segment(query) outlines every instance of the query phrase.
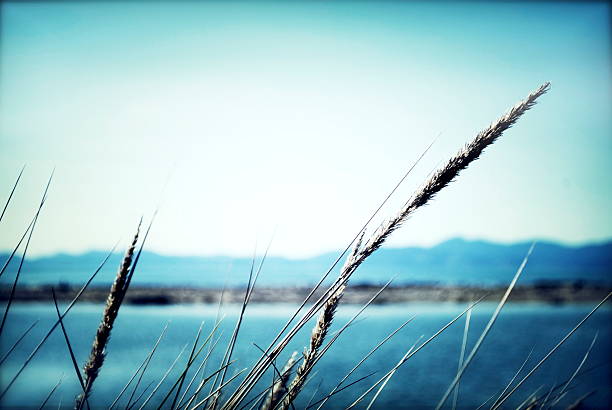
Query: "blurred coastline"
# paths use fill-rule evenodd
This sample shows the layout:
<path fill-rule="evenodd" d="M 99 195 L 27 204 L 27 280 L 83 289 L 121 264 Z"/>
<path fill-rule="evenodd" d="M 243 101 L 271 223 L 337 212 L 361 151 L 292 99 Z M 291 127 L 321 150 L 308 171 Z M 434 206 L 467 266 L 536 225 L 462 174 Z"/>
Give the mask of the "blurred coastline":
<path fill-rule="evenodd" d="M 470 302 L 484 296 L 486 300 L 498 300 L 506 290 L 506 286 L 457 286 L 433 284 L 419 284 L 404 286 L 390 286 L 378 296 L 373 303 L 380 304 L 415 302 Z M 221 296 L 224 303 L 243 303 L 245 288 L 239 287 L 225 288 L 175 287 L 140 286 L 131 288 L 126 297 L 126 303 L 140 305 L 200 304 L 219 303 Z M 603 299 L 612 289 L 608 284 L 579 281 L 568 282 L 550 281 L 543 281 L 532 284 L 516 286 L 509 299 L 512 302 L 541 302 L 555 304 L 591 302 Z M 301 303 L 312 289 L 308 287 L 256 287 L 252 296 L 251 303 Z M 78 293 L 79 287 L 65 284 L 53 287 L 49 285 L 31 286 L 22 286 L 16 290 L 15 300 L 22 302 L 38 302 L 51 301 L 51 288 L 55 289 L 58 300 L 69 301 Z M 364 304 L 382 287 L 374 285 L 357 285 L 348 288 L 341 302 L 351 304 Z M 89 302 L 102 302 L 106 300 L 109 286 L 96 285 L 87 290 L 80 299 Z M 4 285 L 0 290 L 0 300 L 6 301 L 10 293 L 10 287 Z M 310 300 L 316 300 L 325 290 L 320 288 Z"/>

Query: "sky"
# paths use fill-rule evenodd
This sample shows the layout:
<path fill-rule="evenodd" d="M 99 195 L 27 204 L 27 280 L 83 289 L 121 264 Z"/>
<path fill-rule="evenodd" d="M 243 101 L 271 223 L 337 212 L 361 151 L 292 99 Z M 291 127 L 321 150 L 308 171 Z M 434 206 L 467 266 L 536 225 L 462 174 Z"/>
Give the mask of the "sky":
<path fill-rule="evenodd" d="M 249 255 L 271 244 L 270 254 L 298 258 L 343 248 L 402 176 L 433 140 L 430 150 L 375 219 L 373 226 L 394 213 L 423 180 L 472 137 L 546 80 L 552 83 L 551 91 L 457 180 L 390 237 L 387 246 L 429 246 L 454 237 L 509 242 L 540 239 L 578 245 L 612 238 L 612 119 L 610 7 L 607 3 L 553 2 L 232 2 L 2 2 L 0 58 L 0 201 L 3 205 L 22 166 L 27 166 L 0 228 L 0 250 L 12 249 L 33 216 L 50 172 L 56 171 L 29 250 L 31 256 L 110 249 L 116 242 L 125 247 L 142 215 L 148 222 L 157 206 L 159 211 L 147 243 L 149 250 L 172 255 Z"/>

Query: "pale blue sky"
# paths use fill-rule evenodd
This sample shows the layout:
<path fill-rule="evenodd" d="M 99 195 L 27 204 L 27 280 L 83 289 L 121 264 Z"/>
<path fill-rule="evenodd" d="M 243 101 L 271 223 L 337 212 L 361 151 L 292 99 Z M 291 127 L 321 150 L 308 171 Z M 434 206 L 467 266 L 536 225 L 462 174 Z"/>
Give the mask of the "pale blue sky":
<path fill-rule="evenodd" d="M 119 237 L 126 243 L 141 214 L 150 215 L 168 178 L 159 216 L 149 241 L 149 249 L 170 254 L 250 254 L 257 240 L 261 249 L 276 229 L 271 253 L 295 257 L 341 248 L 430 141 L 441 134 L 431 151 L 382 214 L 392 213 L 429 172 L 484 127 L 545 80 L 553 83 L 549 94 L 445 192 L 394 235 L 388 245 L 433 244 L 456 235 L 504 242 L 540 238 L 575 244 L 612 238 L 612 161 L 612 103 L 609 5 L 604 3 L 316 2 L 80 2 L 2 3 L 2 34 L 0 92 L 0 193 L 5 199 L 22 164 L 28 164 L 12 207 L 0 225 L 0 249 L 10 249 L 31 217 L 49 172 L 56 166 L 56 177 L 30 249 L 35 255 L 109 248 Z"/>

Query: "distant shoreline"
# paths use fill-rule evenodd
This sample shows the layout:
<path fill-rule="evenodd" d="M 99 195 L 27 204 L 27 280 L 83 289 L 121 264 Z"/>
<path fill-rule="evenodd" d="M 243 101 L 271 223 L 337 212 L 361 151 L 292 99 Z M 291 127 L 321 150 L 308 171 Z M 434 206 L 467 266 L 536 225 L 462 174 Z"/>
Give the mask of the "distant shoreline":
<path fill-rule="evenodd" d="M 414 302 L 468 302 L 486 295 L 487 300 L 498 300 L 507 288 L 502 286 L 488 287 L 431 285 L 389 286 L 373 303 L 382 304 Z M 581 282 L 548 282 L 531 285 L 516 286 L 508 300 L 516 302 L 524 302 L 533 301 L 556 304 L 599 301 L 605 297 L 612 289 L 609 285 Z M 223 289 L 213 288 L 181 287 L 140 287 L 131 287 L 126 296 L 126 303 L 137 305 L 158 305 L 208 303 L 218 303 Z M 301 303 L 312 289 L 307 287 L 284 288 L 272 287 L 255 287 L 250 303 Z M 17 288 L 14 300 L 20 302 L 40 302 L 51 301 L 51 285 L 21 286 Z M 367 285 L 356 285 L 348 288 L 341 302 L 351 304 L 364 304 L 379 290 L 381 286 Z M 90 287 L 79 300 L 89 302 L 105 302 L 110 286 L 97 285 Z M 224 303 L 243 303 L 245 288 L 228 288 L 223 293 Z M 70 301 L 80 288 L 64 285 L 54 287 L 58 301 Z M 4 285 L 0 290 L 0 300 L 7 301 L 11 289 Z M 315 292 L 314 300 L 325 290 Z"/>

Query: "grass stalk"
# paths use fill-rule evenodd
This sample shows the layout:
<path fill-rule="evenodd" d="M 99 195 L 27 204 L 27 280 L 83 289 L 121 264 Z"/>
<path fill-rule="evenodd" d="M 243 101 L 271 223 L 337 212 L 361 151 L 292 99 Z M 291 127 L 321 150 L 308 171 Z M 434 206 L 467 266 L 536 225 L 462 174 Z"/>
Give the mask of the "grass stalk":
<path fill-rule="evenodd" d="M 183 347 L 171 365 L 167 370 L 159 381 L 156 386 L 151 393 L 139 408 L 139 410 L 142 410 L 157 392 L 165 380 L 174 368 L 176 364 L 184 352 L 187 347 L 187 344 L 183 346 Z M 131 405 L 127 407 L 127 410 L 134 407 L 136 403 L 132 403 Z"/>
<path fill-rule="evenodd" d="M 69 353 L 77 378 L 83 392 L 85 392 L 85 384 L 82 376 L 80 372 L 78 364 L 73 351 L 67 331 L 65 328 L 58 305 L 54 289 L 52 287 L 52 294 L 54 305 L 59 322 Z M 88 402 L 86 397 L 86 403 L 89 410 L 90 407 L 89 402 Z"/>
<path fill-rule="evenodd" d="M 58 381 L 54 386 L 52 389 L 45 398 L 44 400 L 38 408 L 38 410 L 40 410 L 44 408 L 44 407 L 58 388 L 61 384 L 63 380 L 63 375 L 61 375 Z"/>
<path fill-rule="evenodd" d="M 133 258 L 140 232 L 141 220 L 131 243 L 127 250 L 119 268 L 118 272 L 108 295 L 102 319 L 95 336 L 89 358 L 83 368 L 85 376 L 85 391 L 76 399 L 76 406 L 79 410 L 90 393 L 93 385 L 104 363 L 106 352 L 106 347 L 111 335 L 113 327 L 128 288 Z"/>
<path fill-rule="evenodd" d="M 413 316 L 403 323 L 397 328 L 382 340 L 373 348 L 356 364 L 324 398 L 313 404 L 315 405 L 320 403 L 316 410 L 320 410 L 325 404 L 331 396 L 332 396 L 338 391 L 342 390 L 340 387 L 367 359 L 383 345 L 402 329 L 416 317 Z"/>
<path fill-rule="evenodd" d="M 528 362 L 533 352 L 533 347 L 530 352 L 522 364 L 519 368 L 515 373 L 511 380 L 510 380 L 494 402 L 493 403 L 491 407 L 491 408 L 495 406 L 499 400 L 503 397 L 506 392 L 510 387 L 514 381 L 516 379 L 523 369 Z"/>
<path fill-rule="evenodd" d="M 1 366 L 4 362 L 16 348 L 32 329 L 36 326 L 39 321 L 39 319 L 37 319 L 29 326 L 13 344 L 9 350 L 8 350 L 0 360 L 0 364 Z"/>
<path fill-rule="evenodd" d="M 480 156 L 484 149 L 493 143 L 508 129 L 528 110 L 535 105 L 537 99 L 549 90 L 550 84 L 545 83 L 516 105 L 494 123 L 481 132 L 442 167 L 432 174 L 395 216 L 384 223 L 373 233 L 363 247 L 355 246 L 353 253 L 349 256 L 332 288 L 332 292 L 325 302 L 323 309 L 316 324 L 312 331 L 309 351 L 315 351 L 326 335 L 326 321 L 332 322 L 335 313 L 335 307 L 340 299 L 348 281 L 352 275 L 365 259 L 381 247 L 388 237 L 396 230 L 419 208 L 425 205 L 435 197 L 437 193 L 451 183 L 459 173 Z M 299 384 L 296 388 L 293 399 L 299 391 Z M 305 361 L 310 358 L 306 356 Z"/>
<path fill-rule="evenodd" d="M 366 409 L 366 410 L 370 410 L 379 396 L 386 385 L 396 372 L 399 366 L 392 370 L 382 383 L 372 399 L 371 400 Z M 398 365 L 402 363 L 406 358 L 413 351 L 417 344 L 423 337 L 423 335 L 421 335 L 408 350 L 406 354 L 399 361 Z"/>
<path fill-rule="evenodd" d="M 15 191 L 18 185 L 25 168 L 25 165 L 23 165 L 14 184 L 1 213 L 0 214 L 0 220 L 1 222 L 7 209 L 9 205 Z"/>
<path fill-rule="evenodd" d="M 463 335 L 457 372 L 459 372 L 462 366 L 463 365 L 467 342 L 471 316 L 471 310 L 467 312 Z M 458 382 L 453 392 L 452 410 L 455 410 L 457 405 L 459 390 L 459 384 Z"/>

